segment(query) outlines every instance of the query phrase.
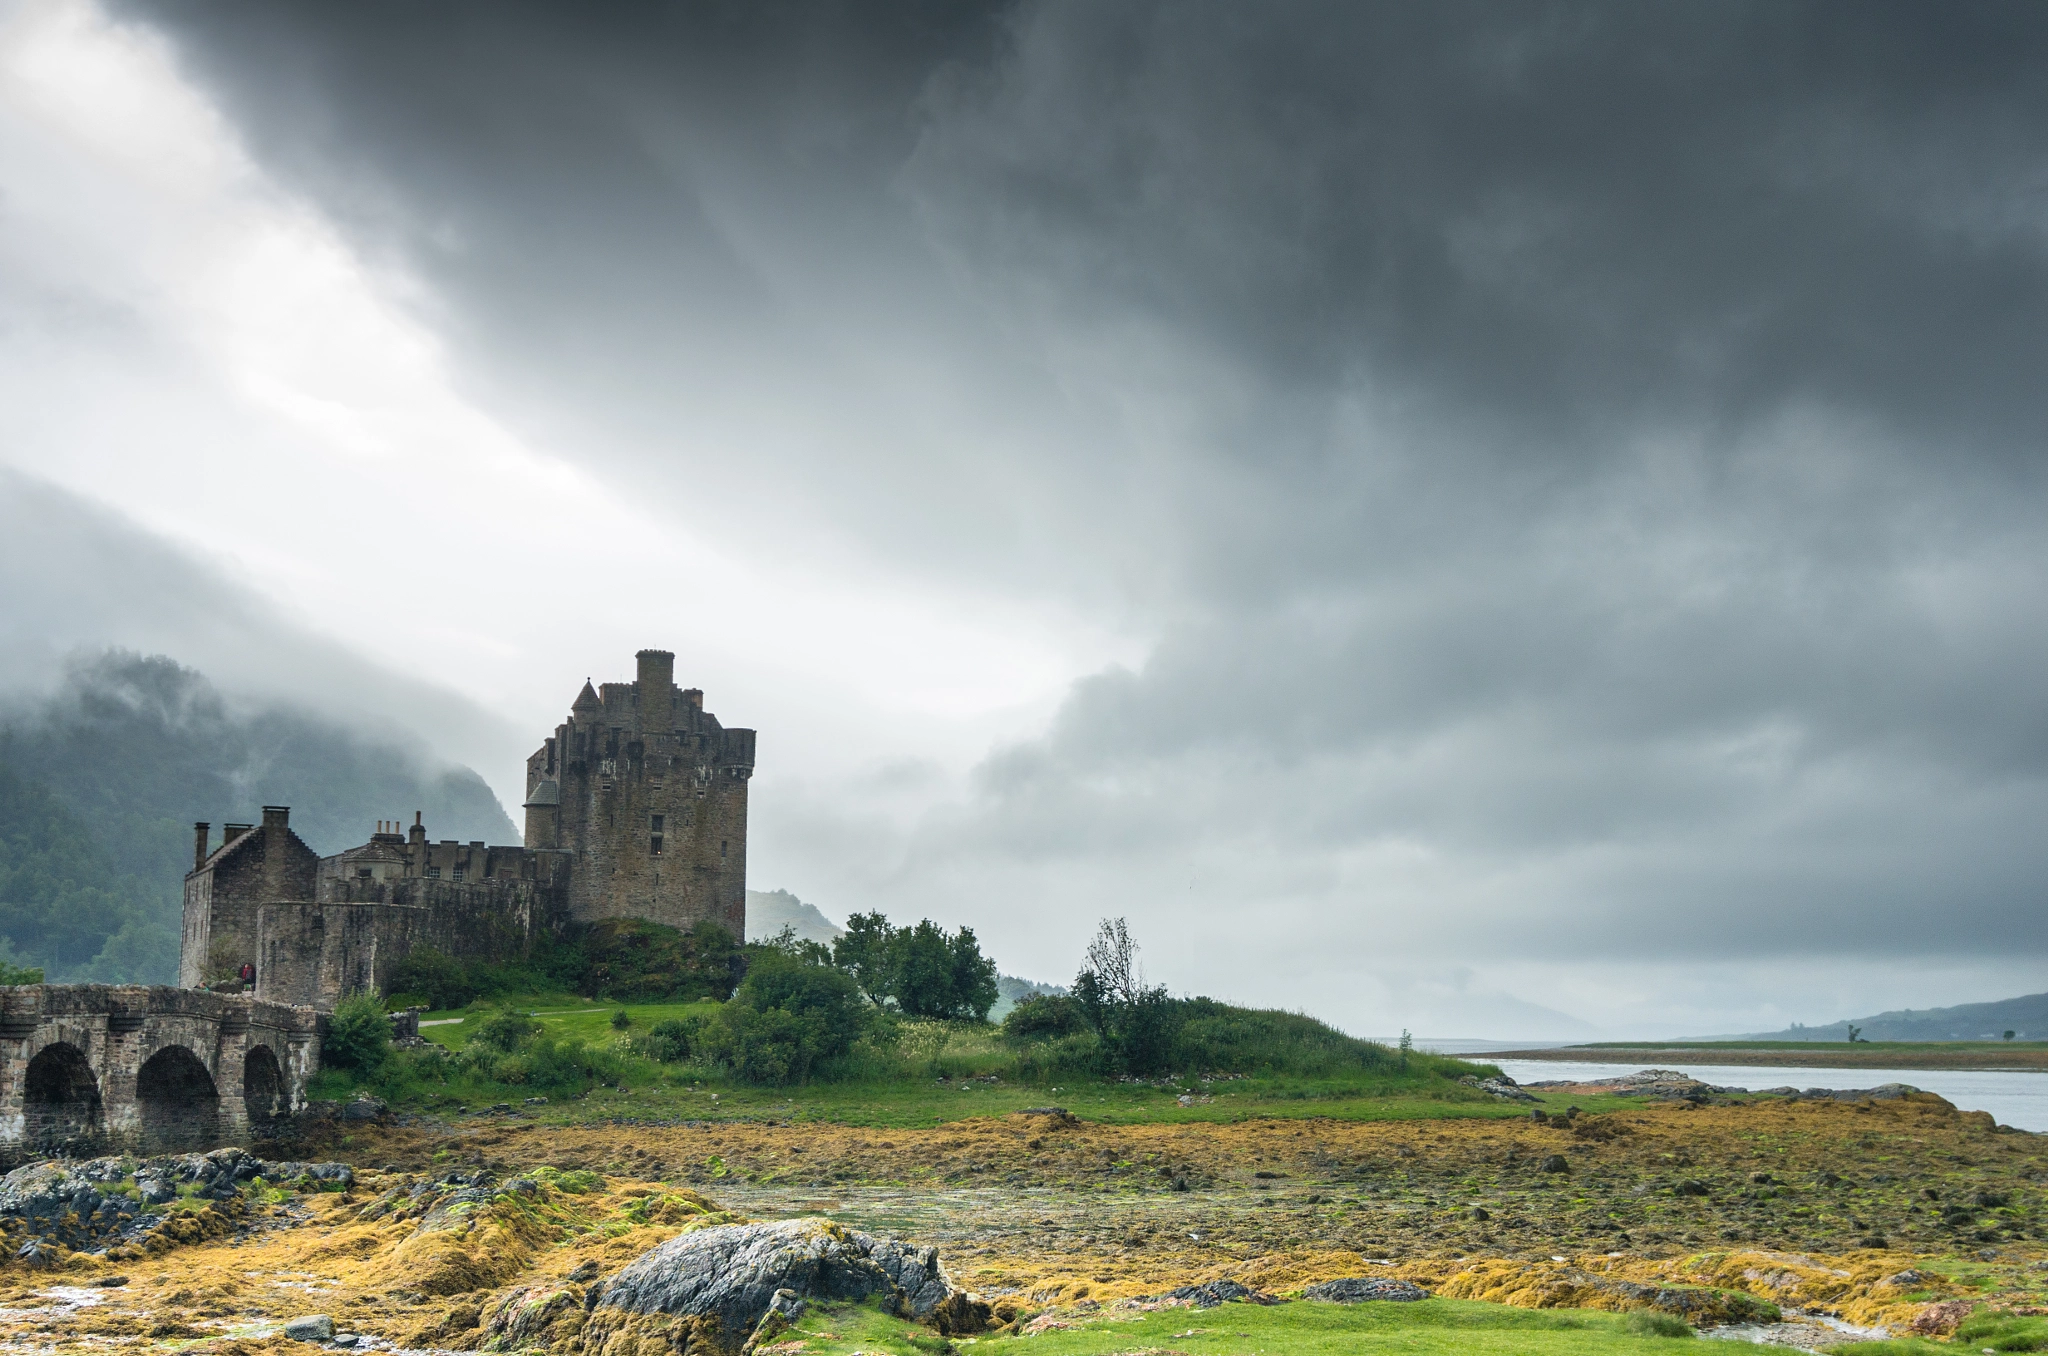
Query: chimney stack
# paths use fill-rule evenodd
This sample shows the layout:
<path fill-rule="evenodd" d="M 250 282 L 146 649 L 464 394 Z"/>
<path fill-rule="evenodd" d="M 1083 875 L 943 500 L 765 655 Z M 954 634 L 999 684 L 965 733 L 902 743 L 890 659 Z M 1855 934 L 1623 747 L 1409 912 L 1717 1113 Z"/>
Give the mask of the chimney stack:
<path fill-rule="evenodd" d="M 264 898 L 266 902 L 283 900 L 286 896 L 285 876 L 287 859 L 286 840 L 289 833 L 288 825 L 289 807 L 279 806 L 263 806 L 263 864 Z"/>
<path fill-rule="evenodd" d="M 208 855 L 208 849 L 210 826 L 209 822 L 196 822 L 194 826 L 195 832 L 195 846 L 194 871 L 201 869 Z"/>
<path fill-rule="evenodd" d="M 640 732 L 643 737 L 670 734 L 676 727 L 673 709 L 673 685 L 674 657 L 671 652 L 648 649 L 637 652 L 637 682 Z"/>

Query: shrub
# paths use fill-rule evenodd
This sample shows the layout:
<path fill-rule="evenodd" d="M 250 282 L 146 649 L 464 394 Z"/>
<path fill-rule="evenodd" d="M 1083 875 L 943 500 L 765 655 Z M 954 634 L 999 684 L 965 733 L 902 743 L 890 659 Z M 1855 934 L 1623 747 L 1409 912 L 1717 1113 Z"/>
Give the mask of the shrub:
<path fill-rule="evenodd" d="M 512 1053 L 543 1032 L 543 1026 L 529 1015 L 510 1008 L 504 1008 L 492 1013 L 483 1020 L 469 1038 L 467 1044 L 505 1053 Z"/>
<path fill-rule="evenodd" d="M 1005 1016 L 1002 1027 L 1004 1038 L 1014 1043 L 1050 1039 L 1078 1034 L 1092 1029 L 1087 1014 L 1076 1000 L 1063 995 L 1033 995 L 1023 999 Z"/>
<path fill-rule="evenodd" d="M 638 919 L 613 919 L 591 926 L 578 940 L 584 967 L 574 987 L 589 996 L 620 1001 L 690 1001 L 707 998 L 726 999 L 731 993 L 741 966 L 741 948 L 730 932 L 714 922 L 700 921 L 687 932 Z"/>
<path fill-rule="evenodd" d="M 323 1064 L 361 1074 L 373 1074 L 385 1061 L 391 1049 L 391 1025 L 381 1001 L 373 994 L 359 994 L 342 1000 L 330 1016 L 321 1051 Z"/>
<path fill-rule="evenodd" d="M 678 1063 L 689 1059 L 696 1051 L 701 1041 L 704 1021 L 701 1017 L 692 1016 L 662 1020 L 654 1025 L 641 1043 L 648 1057 L 662 1063 Z"/>
<path fill-rule="evenodd" d="M 777 1084 L 801 1081 L 811 1076 L 823 1062 L 844 1056 L 867 1029 L 869 1019 L 854 979 L 834 967 L 809 964 L 771 950 L 763 952 L 715 1019 L 704 1026 L 700 1042 L 702 1053 L 746 1082 Z"/>
<path fill-rule="evenodd" d="M 629 1015 L 623 1008 L 614 1012 L 609 1020 L 609 1024 L 613 1030 L 623 1031 L 631 1027 L 631 1019 Z"/>

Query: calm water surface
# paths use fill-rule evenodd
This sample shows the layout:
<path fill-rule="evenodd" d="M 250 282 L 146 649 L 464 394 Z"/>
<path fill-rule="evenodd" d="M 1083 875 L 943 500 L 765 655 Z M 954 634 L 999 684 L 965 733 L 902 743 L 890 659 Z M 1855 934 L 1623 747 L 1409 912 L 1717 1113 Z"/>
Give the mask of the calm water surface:
<path fill-rule="evenodd" d="M 1963 1111 L 1988 1111 L 1998 1123 L 2034 1132 L 2048 1131 L 2048 1072 L 1811 1068 L 1791 1066 L 1722 1065 L 1660 1061 L 1655 1067 L 1673 1069 L 1710 1085 L 1759 1091 L 1784 1086 L 1801 1088 L 1858 1089 L 1899 1082 L 1942 1096 Z M 1497 1059 L 1492 1061 L 1518 1083 L 1560 1080 L 1593 1081 L 1617 1077 L 1643 1067 L 1623 1064 Z"/>

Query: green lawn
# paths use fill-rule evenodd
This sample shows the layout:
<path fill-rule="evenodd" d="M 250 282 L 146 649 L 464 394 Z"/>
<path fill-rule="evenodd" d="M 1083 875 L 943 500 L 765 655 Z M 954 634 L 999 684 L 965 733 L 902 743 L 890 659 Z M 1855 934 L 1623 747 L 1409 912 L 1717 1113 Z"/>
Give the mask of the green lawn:
<path fill-rule="evenodd" d="M 370 1091 L 433 1112 L 456 1115 L 510 1102 L 545 1124 L 618 1120 L 811 1120 L 850 1125 L 914 1128 L 1050 1105 L 1062 1106 L 1082 1118 L 1111 1123 L 1229 1122 L 1258 1117 L 1327 1117 L 1362 1120 L 1524 1117 L 1531 1104 L 1500 1101 L 1431 1070 L 1460 1072 L 1469 1067 L 1419 1053 L 1411 1070 L 1336 1077 L 1271 1075 L 1200 1080 L 1017 1079 L 1013 1052 L 1002 1045 L 993 1027 L 955 1029 L 922 1067 L 909 1060 L 878 1076 L 773 1088 L 734 1083 L 698 1066 L 661 1064 L 633 1055 L 622 1060 L 623 1084 L 569 1093 L 456 1078 L 445 1084 L 370 1082 Z M 570 994 L 518 995 L 509 1004 L 536 1017 L 550 1037 L 603 1045 L 646 1033 L 657 1021 L 718 1010 L 715 1002 L 644 1004 L 599 1003 Z M 459 1050 L 493 1009 L 479 1006 L 422 1014 L 421 1036 L 449 1050 Z M 1593 1113 L 1643 1105 L 1640 1098 L 1546 1094 L 1537 1103 L 1557 1111 L 1571 1104 Z M 361 1083 L 331 1069 L 320 1074 L 312 1095 L 347 1098 Z M 611 1023 L 620 1010 L 629 1018 L 623 1031 Z M 547 1095 L 545 1104 L 524 1105 L 533 1094 Z"/>
<path fill-rule="evenodd" d="M 1293 1356 L 1347 1356 L 1360 1352 L 1471 1356 L 1576 1356 L 1580 1353 L 1664 1353 L 1685 1340 L 1631 1333 L 1626 1315 L 1580 1310 L 1531 1310 L 1478 1302 L 1434 1299 L 1410 1303 L 1379 1302 L 1345 1305 L 1301 1301 L 1271 1306 L 1233 1303 L 1206 1310 L 1177 1308 L 1125 1318 L 1105 1315 L 1070 1329 L 1053 1329 L 1022 1339 L 1006 1336 L 954 1341 L 957 1350 L 991 1356 L 1011 1350 L 1038 1356 L 1169 1356 L 1248 1356 L 1283 1352 Z M 803 1340 L 802 1356 L 850 1356 L 857 1352 L 888 1353 L 892 1356 L 931 1356 L 947 1348 L 927 1330 L 863 1307 L 811 1308 L 782 1342 Z"/>

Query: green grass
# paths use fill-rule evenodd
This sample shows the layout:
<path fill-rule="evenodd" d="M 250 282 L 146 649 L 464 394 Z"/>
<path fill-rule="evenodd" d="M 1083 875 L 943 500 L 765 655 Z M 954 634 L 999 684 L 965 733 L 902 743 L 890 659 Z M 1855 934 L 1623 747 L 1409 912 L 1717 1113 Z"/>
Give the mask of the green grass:
<path fill-rule="evenodd" d="M 1045 1331 L 1025 1339 L 1003 1336 L 981 1338 L 970 1346 L 954 1342 L 957 1351 L 992 1356 L 1011 1351 L 1038 1356 L 1114 1356 L 1125 1353 L 1243 1356 L 1284 1352 L 1292 1356 L 1349 1356 L 1361 1352 L 1430 1356 L 1578 1356 L 1582 1353 L 1668 1353 L 1681 1339 L 1631 1332 L 1625 1315 L 1579 1310 L 1530 1310 L 1480 1302 L 1431 1299 L 1412 1303 L 1378 1302 L 1352 1305 L 1294 1302 L 1269 1307 L 1234 1303 L 1207 1310 L 1176 1308 L 1126 1319 L 1104 1316 L 1072 1329 Z M 782 1341 L 805 1340 L 804 1356 L 850 1356 L 855 1352 L 886 1352 L 893 1356 L 931 1356 L 946 1349 L 929 1331 L 864 1307 L 811 1308 Z"/>
<path fill-rule="evenodd" d="M 781 1087 L 747 1086 L 702 1066 L 657 1063 L 626 1048 L 660 1020 L 716 1012 L 717 1003 L 599 1003 L 566 993 L 521 994 L 509 1005 L 534 1015 L 549 1040 L 584 1042 L 607 1072 L 564 1087 L 495 1083 L 415 1055 L 401 1056 L 369 1080 L 335 1070 L 322 1071 L 308 1090 L 313 1097 L 344 1099 L 363 1089 L 397 1104 L 450 1115 L 509 1102 L 543 1123 L 575 1124 L 615 1120 L 806 1120 L 858 1126 L 914 1128 L 1056 1104 L 1085 1119 L 1110 1123 L 1230 1122 L 1262 1117 L 1373 1120 L 1525 1117 L 1531 1104 L 1500 1101 L 1455 1080 L 1491 1068 L 1416 1051 L 1403 1068 L 1357 1070 L 1343 1075 L 1262 1074 L 1213 1078 L 1106 1079 L 1039 1066 L 1039 1056 L 1007 1046 L 992 1025 L 909 1023 L 901 1047 L 884 1051 L 858 1049 L 831 1080 Z M 460 1050 L 498 1004 L 479 1003 L 467 1009 L 423 1013 L 422 1037 L 450 1051 Z M 1573 1104 L 1589 1114 L 1641 1106 L 1640 1098 L 1546 1094 L 1536 1104 L 1558 1112 Z M 611 1024 L 621 1009 L 629 1019 L 623 1032 Z M 535 1095 L 547 1097 L 546 1105 L 524 1106 Z"/>

